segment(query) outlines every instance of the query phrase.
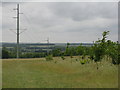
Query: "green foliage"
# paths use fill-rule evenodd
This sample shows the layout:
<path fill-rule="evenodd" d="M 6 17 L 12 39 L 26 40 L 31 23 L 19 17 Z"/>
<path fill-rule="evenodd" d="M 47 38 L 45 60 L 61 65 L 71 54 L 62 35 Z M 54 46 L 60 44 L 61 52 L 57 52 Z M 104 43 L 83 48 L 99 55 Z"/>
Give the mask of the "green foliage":
<path fill-rule="evenodd" d="M 53 62 L 56 63 L 57 63 L 57 61 Z"/>
<path fill-rule="evenodd" d="M 64 55 L 65 53 L 65 56 L 71 56 L 76 55 L 76 51 L 75 47 L 70 47 L 67 45 Z M 69 43 L 69 45 L 70 45 L 70 44 Z"/>
<path fill-rule="evenodd" d="M 86 63 L 86 60 L 80 60 L 80 62 L 82 65 Z"/>
<path fill-rule="evenodd" d="M 62 54 L 62 53 L 61 49 L 57 48 L 58 49 L 54 49 L 52 52 L 52 55 L 55 56 L 61 56 Z"/>
<path fill-rule="evenodd" d="M 112 40 L 108 40 L 107 42 L 107 46 L 106 55 L 107 55 L 112 58 L 112 63 L 115 64 L 120 64 L 120 58 L 119 60 L 120 55 L 120 51 L 119 44 L 111 41 Z"/>
<path fill-rule="evenodd" d="M 119 47 L 119 43 L 113 42 L 110 40 L 106 40 L 107 36 L 109 33 L 109 31 L 104 31 L 102 35 L 102 39 L 100 41 L 100 39 L 97 41 L 96 42 L 92 48 L 93 48 L 94 53 L 89 56 L 93 59 L 94 59 L 95 62 L 101 61 L 102 59 L 105 55 L 111 57 L 112 59 L 112 63 L 115 64 L 120 64 L 120 59 L 119 61 L 120 52 L 119 54 L 120 50 L 118 47 Z"/>
<path fill-rule="evenodd" d="M 85 55 L 84 56 L 83 54 L 82 59 L 85 59 Z"/>
<path fill-rule="evenodd" d="M 65 60 L 65 57 L 63 56 L 61 56 L 62 60 Z"/>
<path fill-rule="evenodd" d="M 55 56 L 61 56 L 62 60 L 66 59 L 65 58 L 64 56 L 70 56 L 72 62 L 73 55 L 74 56 L 82 56 L 83 61 L 80 62 L 83 63 L 87 60 L 84 60 L 86 56 L 90 56 L 89 57 L 90 60 L 94 60 L 95 62 L 99 62 L 104 59 L 102 58 L 105 56 L 106 56 L 112 59 L 112 62 L 110 63 L 116 64 L 120 64 L 120 44 L 118 42 L 114 42 L 110 40 L 107 40 L 107 35 L 109 35 L 109 31 L 104 31 L 102 34 L 102 39 L 98 39 L 94 44 L 94 45 L 90 47 L 84 46 L 83 47 L 81 43 L 80 45 L 75 47 L 71 46 L 70 47 L 70 43 L 67 43 L 66 50 L 65 48 L 63 49 L 57 48 L 51 51 L 49 54 L 52 54 L 47 56 L 46 55 L 48 54 L 44 52 L 32 52 L 28 53 L 27 51 L 27 53 L 23 52 L 20 53 L 20 57 L 23 58 L 39 58 L 44 57 L 46 56 L 46 59 L 48 61 L 52 60 L 52 57 Z M 3 48 L 2 53 L 2 58 L 15 58 L 16 56 L 16 48 L 12 51 L 8 51 L 7 48 Z M 79 58 L 78 62 L 80 60 Z"/>
<path fill-rule="evenodd" d="M 32 53 L 25 53 L 20 56 L 23 58 L 33 58 L 34 56 L 34 54 Z"/>
<path fill-rule="evenodd" d="M 78 61 L 78 59 L 74 59 L 77 61 Z"/>
<path fill-rule="evenodd" d="M 85 49 L 84 46 L 80 45 L 76 48 L 76 54 L 79 55 L 83 55 L 85 53 Z"/>
<path fill-rule="evenodd" d="M 66 49 L 64 54 L 67 56 L 71 55 L 70 54 L 70 50 L 69 47 L 70 43 L 67 43 Z"/>
<path fill-rule="evenodd" d="M 93 48 L 94 52 L 95 59 L 93 60 L 96 62 L 101 61 L 103 56 L 105 55 L 106 49 L 107 48 L 106 41 L 106 37 L 108 36 L 105 36 L 109 34 L 109 31 L 104 31 L 102 35 L 103 35 L 102 38 L 102 40 L 95 41 L 97 42 L 95 43 Z"/>
<path fill-rule="evenodd" d="M 67 43 L 67 47 L 65 48 L 69 48 L 70 43 Z"/>
<path fill-rule="evenodd" d="M 91 46 L 89 50 L 90 51 L 89 56 L 91 57 L 88 57 L 92 60 L 96 59 L 95 58 L 94 51 L 94 46 Z"/>
<path fill-rule="evenodd" d="M 46 61 L 50 61 L 53 60 L 53 56 L 52 55 L 48 55 L 47 57 L 46 55 Z"/>
<path fill-rule="evenodd" d="M 6 57 L 6 59 L 10 57 L 10 53 L 8 52 L 7 48 L 3 47 L 2 50 L 2 58 L 5 59 Z"/>
<path fill-rule="evenodd" d="M 80 63 L 83 64 L 81 65 L 86 64 L 90 62 L 90 59 L 82 59 L 84 60 L 80 60 Z"/>
<path fill-rule="evenodd" d="M 41 53 L 37 53 L 33 52 L 34 53 L 30 52 L 32 53 L 24 53 L 19 56 L 22 58 L 39 58 L 47 56 L 46 55 L 46 53 L 42 53 L 41 51 Z"/>

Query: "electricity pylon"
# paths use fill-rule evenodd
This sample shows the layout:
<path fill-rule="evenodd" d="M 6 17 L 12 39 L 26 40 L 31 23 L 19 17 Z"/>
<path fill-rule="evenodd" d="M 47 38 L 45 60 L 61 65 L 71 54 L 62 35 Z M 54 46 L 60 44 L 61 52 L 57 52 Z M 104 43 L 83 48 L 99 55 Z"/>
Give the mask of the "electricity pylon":
<path fill-rule="evenodd" d="M 17 27 L 17 34 L 16 32 L 17 36 L 17 56 L 15 57 L 19 58 L 19 35 L 23 32 L 20 32 L 20 14 L 24 14 L 22 13 L 20 13 L 19 3 L 18 5 L 17 3 L 17 8 L 16 8 L 12 10 L 17 10 L 17 14 L 16 12 L 17 16 L 18 17 L 12 17 L 17 19 L 17 25 L 16 23 Z M 25 30 L 27 29 L 22 29 Z"/>

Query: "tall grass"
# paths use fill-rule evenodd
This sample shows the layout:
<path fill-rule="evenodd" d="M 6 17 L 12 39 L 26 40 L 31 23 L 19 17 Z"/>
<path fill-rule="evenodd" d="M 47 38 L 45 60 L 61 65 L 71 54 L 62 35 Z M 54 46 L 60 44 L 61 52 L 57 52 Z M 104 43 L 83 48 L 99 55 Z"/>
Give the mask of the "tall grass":
<path fill-rule="evenodd" d="M 62 60 L 61 57 L 55 57 L 51 62 L 47 62 L 44 58 L 42 59 L 24 60 L 3 60 L 3 88 L 117 88 L 118 86 L 118 70 L 117 66 L 113 65 L 112 65 L 107 61 L 104 60 L 103 62 L 99 63 L 98 62 L 99 67 L 98 71 L 96 68 L 96 64 L 95 63 L 91 61 L 92 62 L 83 65 L 82 66 L 78 59 L 78 61 L 75 60 L 79 58 L 77 57 L 73 57 L 72 60 L 72 65 L 71 62 L 71 58 L 69 57 L 65 57 L 65 60 Z M 56 61 L 57 61 L 57 63 L 53 63 Z"/>

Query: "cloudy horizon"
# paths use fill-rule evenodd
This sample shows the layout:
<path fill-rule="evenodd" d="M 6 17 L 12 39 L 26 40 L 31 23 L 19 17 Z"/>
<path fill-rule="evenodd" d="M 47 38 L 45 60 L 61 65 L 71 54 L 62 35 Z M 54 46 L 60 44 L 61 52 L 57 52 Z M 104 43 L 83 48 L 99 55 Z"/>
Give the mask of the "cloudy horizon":
<path fill-rule="evenodd" d="M 84 42 L 90 43 L 97 40 L 102 37 L 102 32 L 106 30 L 111 32 L 107 38 L 113 41 L 118 41 L 118 3 L 116 2 L 38 2 L 34 3 L 32 2 L 30 3 L 26 2 L 24 3 L 20 3 L 20 12 L 24 14 L 20 14 L 20 29 L 26 29 L 27 27 L 27 30 L 21 34 L 20 35 L 20 42 L 29 43 L 43 43 L 47 41 L 45 40 L 49 37 L 51 43 L 64 43 L 68 42 L 73 43 L 86 43 Z M 15 8 L 17 3 L 3 3 L 2 6 L 2 33 L 3 37 L 2 41 L 5 42 L 16 42 L 16 34 L 9 30 L 10 29 L 16 29 L 16 20 L 12 18 L 12 17 L 16 16 L 16 12 L 12 9 Z"/>

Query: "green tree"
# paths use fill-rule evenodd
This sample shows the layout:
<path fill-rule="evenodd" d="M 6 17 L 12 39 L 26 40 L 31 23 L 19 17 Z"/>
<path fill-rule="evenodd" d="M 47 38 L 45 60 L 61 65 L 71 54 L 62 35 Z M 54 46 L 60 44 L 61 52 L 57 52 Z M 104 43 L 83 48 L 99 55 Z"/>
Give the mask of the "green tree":
<path fill-rule="evenodd" d="M 76 54 L 79 55 L 83 55 L 85 51 L 84 46 L 83 47 L 81 43 L 76 49 Z"/>
<path fill-rule="evenodd" d="M 52 52 L 52 55 L 55 56 L 61 56 L 62 53 L 60 49 L 58 47 L 56 50 L 55 48 Z"/>
<path fill-rule="evenodd" d="M 69 56 L 69 47 L 70 43 L 67 43 L 66 49 L 64 54 L 67 56 Z"/>
<path fill-rule="evenodd" d="M 106 40 L 107 36 L 109 33 L 109 31 L 104 31 L 102 34 L 102 40 L 95 41 L 97 42 L 94 44 L 94 50 L 95 60 L 94 58 L 95 62 L 101 61 L 102 57 L 105 55 L 107 47 Z"/>
<path fill-rule="evenodd" d="M 6 57 L 6 59 L 10 57 L 10 55 L 7 49 L 8 48 L 3 47 L 2 50 L 2 58 L 5 59 Z"/>
<path fill-rule="evenodd" d="M 120 57 L 120 52 L 119 43 L 113 42 L 110 40 L 108 40 L 107 43 L 106 55 L 107 55 L 112 58 L 112 63 L 115 64 L 120 64 L 119 55 Z"/>
<path fill-rule="evenodd" d="M 100 41 L 100 39 L 97 41 L 95 43 L 93 47 L 94 53 L 94 60 L 96 63 L 97 67 L 98 70 L 98 63 L 97 62 L 100 62 L 104 56 L 105 54 L 106 56 L 106 51 L 107 47 L 106 40 L 107 36 L 109 33 L 109 31 L 104 31 L 102 34 L 102 39 Z"/>

